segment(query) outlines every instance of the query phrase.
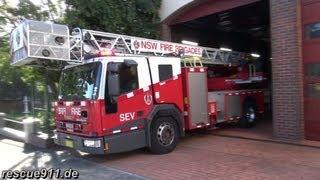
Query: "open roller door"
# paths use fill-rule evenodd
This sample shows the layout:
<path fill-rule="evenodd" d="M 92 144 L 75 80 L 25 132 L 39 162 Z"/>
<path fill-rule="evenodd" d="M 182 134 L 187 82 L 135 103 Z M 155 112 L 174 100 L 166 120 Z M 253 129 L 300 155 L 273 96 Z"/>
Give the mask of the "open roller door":
<path fill-rule="evenodd" d="M 231 49 L 235 51 L 245 52 L 251 54 L 258 54 L 261 62 L 259 69 L 259 71 L 263 71 L 267 76 L 268 80 L 266 88 L 270 90 L 271 88 L 271 65 L 270 30 L 270 15 L 269 1 L 265 0 L 234 0 L 218 1 L 211 0 L 198 4 L 191 4 L 190 7 L 179 15 L 177 15 L 168 22 L 165 22 L 170 25 L 171 39 L 174 42 L 182 42 L 183 40 L 195 42 L 202 46 L 217 48 Z M 259 122 L 255 128 L 247 130 L 248 131 L 256 133 L 261 133 L 268 137 L 272 137 L 271 105 L 270 93 L 266 100 L 266 104 L 269 114 Z M 223 133 L 233 131 L 237 134 L 238 127 L 230 125 L 232 128 L 222 129 Z"/>

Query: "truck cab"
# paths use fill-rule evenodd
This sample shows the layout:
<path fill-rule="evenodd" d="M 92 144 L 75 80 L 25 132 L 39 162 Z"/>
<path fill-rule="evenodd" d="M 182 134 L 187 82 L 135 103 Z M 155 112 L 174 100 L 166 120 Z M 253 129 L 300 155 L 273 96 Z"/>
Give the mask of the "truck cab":
<path fill-rule="evenodd" d="M 88 60 L 85 64 L 67 66 L 62 72 L 60 81 L 59 96 L 59 100 L 54 103 L 54 111 L 56 123 L 56 143 L 62 145 L 71 147 L 92 153 L 119 152 L 126 151 L 146 146 L 146 133 L 145 131 L 147 123 L 155 104 L 174 104 L 181 112 L 182 106 L 181 84 L 180 71 L 180 58 L 170 58 L 165 61 L 161 58 L 157 57 L 140 57 L 136 56 L 128 57 L 115 56 L 113 57 L 99 57 Z M 164 84 L 175 89 L 162 90 Z M 123 142 L 127 142 L 131 145 L 122 146 Z"/>

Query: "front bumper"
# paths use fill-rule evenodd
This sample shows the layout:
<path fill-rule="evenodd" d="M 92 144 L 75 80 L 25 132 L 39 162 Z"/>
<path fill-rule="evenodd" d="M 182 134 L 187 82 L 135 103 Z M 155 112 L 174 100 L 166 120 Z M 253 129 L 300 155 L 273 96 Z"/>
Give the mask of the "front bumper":
<path fill-rule="evenodd" d="M 87 138 L 89 137 L 82 137 L 68 134 L 59 132 L 55 132 L 56 139 L 55 137 L 54 142 L 59 145 L 75 149 L 92 154 L 105 154 L 104 139 L 103 137 Z M 84 140 L 96 140 L 100 141 L 101 146 L 99 147 L 88 147 L 84 146 Z"/>
<path fill-rule="evenodd" d="M 116 134 L 109 136 L 92 138 L 73 135 L 68 134 L 59 132 L 55 132 L 55 137 L 54 142 L 59 145 L 69 147 L 75 149 L 92 154 L 107 154 L 114 153 L 125 152 L 137 149 L 144 147 L 146 147 L 147 143 L 146 142 L 146 135 L 144 130 L 142 129 L 143 130 L 138 130 L 129 132 Z M 88 147 L 84 146 L 84 140 L 99 140 L 101 145 L 101 147 Z"/>

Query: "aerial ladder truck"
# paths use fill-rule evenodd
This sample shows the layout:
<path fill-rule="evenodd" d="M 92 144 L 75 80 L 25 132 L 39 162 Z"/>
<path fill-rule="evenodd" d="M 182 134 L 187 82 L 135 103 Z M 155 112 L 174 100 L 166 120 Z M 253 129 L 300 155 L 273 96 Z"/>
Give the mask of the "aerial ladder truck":
<path fill-rule="evenodd" d="M 69 26 L 30 20 L 25 20 L 12 31 L 10 40 L 11 48 L 11 66 L 29 66 L 62 69 L 61 77 L 59 85 L 59 96 L 56 101 L 52 102 L 56 129 L 54 138 L 56 144 L 95 154 L 117 153 L 147 147 L 152 152 L 159 154 L 169 153 L 175 148 L 180 138 L 184 136 L 186 132 L 198 129 L 213 129 L 219 124 L 231 122 L 238 122 L 243 126 L 249 127 L 254 124 L 259 114 L 265 111 L 264 87 L 258 85 L 264 83 L 266 79 L 265 74 L 255 71 L 253 64 L 242 64 L 246 53 L 182 44 L 123 35 L 77 28 L 70 31 Z"/>

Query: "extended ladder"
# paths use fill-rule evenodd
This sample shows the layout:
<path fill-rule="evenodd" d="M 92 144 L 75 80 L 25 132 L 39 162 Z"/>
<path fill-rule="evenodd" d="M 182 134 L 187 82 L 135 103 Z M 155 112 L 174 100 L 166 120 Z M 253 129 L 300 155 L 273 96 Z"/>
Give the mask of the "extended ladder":
<path fill-rule="evenodd" d="M 188 63 L 193 66 L 202 65 L 202 63 L 221 64 L 238 64 L 244 57 L 245 53 L 230 51 L 224 51 L 219 49 L 196 46 L 182 44 L 136 37 L 84 29 L 76 28 L 70 33 L 68 26 L 63 25 L 31 20 L 25 20 L 12 31 L 10 39 L 11 51 L 11 65 L 18 66 L 26 65 L 39 66 L 52 66 L 53 64 L 61 64 L 61 65 L 73 63 L 83 63 L 87 58 L 96 57 L 98 53 L 104 50 L 108 50 L 112 51 L 117 55 L 121 55 L 128 56 L 132 55 L 151 56 L 174 56 L 181 57 L 185 64 Z M 60 61 L 59 63 L 55 62 Z"/>
<path fill-rule="evenodd" d="M 200 64 L 204 63 L 217 64 L 226 64 L 239 63 L 239 61 L 243 59 L 245 53 L 233 51 L 224 51 L 219 49 L 204 47 L 187 45 L 183 44 L 169 42 L 137 37 L 90 30 L 75 28 L 72 33 L 70 41 L 71 45 L 70 51 L 71 57 L 75 60 L 80 61 L 87 58 L 86 57 L 88 54 L 90 58 L 90 53 L 101 50 L 106 48 L 111 50 L 114 49 L 117 55 L 129 55 L 160 56 L 180 56 L 185 62 L 188 62 L 192 65 Z M 188 52 L 189 48 L 191 50 Z"/>

